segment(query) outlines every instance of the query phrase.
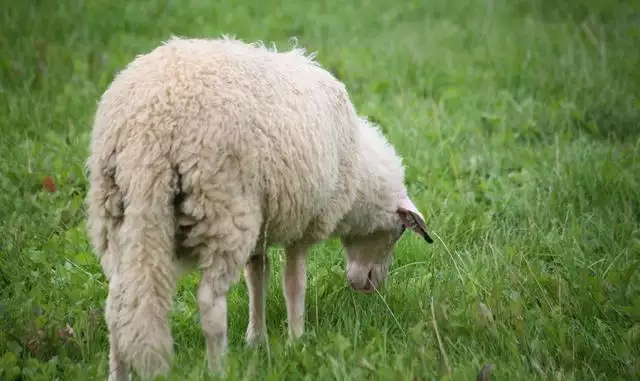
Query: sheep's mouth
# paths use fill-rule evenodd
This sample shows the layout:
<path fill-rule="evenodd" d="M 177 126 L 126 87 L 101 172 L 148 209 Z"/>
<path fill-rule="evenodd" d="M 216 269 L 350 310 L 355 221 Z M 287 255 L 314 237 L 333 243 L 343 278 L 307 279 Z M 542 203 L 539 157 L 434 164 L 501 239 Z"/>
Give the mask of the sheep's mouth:
<path fill-rule="evenodd" d="M 366 293 L 371 293 L 375 290 L 376 286 L 375 288 L 372 278 L 373 278 L 373 269 L 370 269 L 368 272 L 366 281 L 363 288 L 359 291 Z"/>
<path fill-rule="evenodd" d="M 373 269 L 369 270 L 369 271 L 367 275 L 367 280 L 364 289 L 365 292 L 370 293 L 374 291 L 375 289 L 375 287 L 372 279 L 373 277 Z"/>

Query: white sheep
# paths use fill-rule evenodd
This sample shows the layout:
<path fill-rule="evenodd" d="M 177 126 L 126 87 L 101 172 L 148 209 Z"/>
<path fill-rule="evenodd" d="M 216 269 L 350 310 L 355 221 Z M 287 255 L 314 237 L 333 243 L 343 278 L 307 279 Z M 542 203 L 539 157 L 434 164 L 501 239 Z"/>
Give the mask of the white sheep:
<path fill-rule="evenodd" d="M 130 367 L 145 380 L 169 372 L 174 352 L 169 320 L 177 280 L 184 272 L 196 267 L 202 272 L 197 297 L 211 372 L 221 371 L 227 347 L 227 292 L 239 279 L 242 267 L 249 292 L 249 323 L 246 333 L 247 343 L 255 343 L 266 338 L 265 304 L 269 267 L 266 249 L 273 246 L 285 247 L 286 261 L 282 279 L 288 318 L 289 339 L 298 339 L 303 333 L 307 251 L 313 244 L 338 236 L 346 249 L 347 277 L 353 289 L 371 293 L 385 279 L 393 254 L 393 247 L 406 228 L 411 228 L 432 243 L 423 217 L 406 193 L 402 161 L 375 125 L 358 116 L 343 85 L 301 49 L 279 52 L 225 37 L 218 39 L 186 39 L 173 37 L 149 53 L 139 56 L 119 73 L 102 96 L 95 116 L 87 165 L 90 181 L 87 199 L 89 237 L 110 285 L 104 313 L 109 333 L 109 380 L 128 381 Z"/>

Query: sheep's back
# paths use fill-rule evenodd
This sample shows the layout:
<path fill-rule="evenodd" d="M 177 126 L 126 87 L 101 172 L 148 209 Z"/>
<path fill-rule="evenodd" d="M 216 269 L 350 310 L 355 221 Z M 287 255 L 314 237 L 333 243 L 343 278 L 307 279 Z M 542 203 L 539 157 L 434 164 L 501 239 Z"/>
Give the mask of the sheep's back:
<path fill-rule="evenodd" d="M 231 40 L 191 40 L 173 39 L 148 54 L 139 56 L 118 75 L 104 95 L 99 106 L 94 133 L 95 150 L 109 150 L 104 143 L 109 141 L 116 152 L 143 134 L 152 134 L 163 147 L 179 171 L 190 171 L 196 166 L 212 176 L 204 176 L 202 181 L 226 183 L 227 194 L 215 196 L 242 198 L 260 205 L 260 217 L 267 222 L 269 242 L 280 243 L 301 239 L 310 222 L 331 208 L 348 209 L 349 205 L 329 205 L 336 192 L 341 192 L 352 175 L 348 170 L 356 152 L 356 128 L 357 118 L 343 85 L 299 51 L 279 53 Z M 204 183 L 200 186 L 216 189 L 215 184 Z"/>

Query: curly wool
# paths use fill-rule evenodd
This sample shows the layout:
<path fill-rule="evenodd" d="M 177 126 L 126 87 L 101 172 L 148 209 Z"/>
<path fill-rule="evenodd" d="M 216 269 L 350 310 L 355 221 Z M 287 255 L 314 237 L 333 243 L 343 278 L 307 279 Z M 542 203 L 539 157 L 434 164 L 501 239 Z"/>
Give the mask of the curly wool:
<path fill-rule="evenodd" d="M 318 65 L 302 48 L 279 53 L 259 43 L 249 44 L 226 37 L 219 39 L 185 39 L 174 37 L 145 55 L 140 55 L 118 74 L 101 98 L 95 115 L 88 161 L 90 186 L 87 198 L 89 236 L 110 284 L 105 315 L 109 330 L 111 379 L 123 381 L 130 365 L 143 377 L 149 378 L 168 373 L 174 346 L 168 321 L 177 279 L 184 270 L 196 265 L 203 274 L 197 297 L 211 362 L 226 350 L 226 293 L 258 246 L 305 247 L 333 236 L 363 234 L 400 223 L 396 212 L 396 196 L 404 193 L 402 162 L 375 126 L 358 117 L 342 83 Z"/>

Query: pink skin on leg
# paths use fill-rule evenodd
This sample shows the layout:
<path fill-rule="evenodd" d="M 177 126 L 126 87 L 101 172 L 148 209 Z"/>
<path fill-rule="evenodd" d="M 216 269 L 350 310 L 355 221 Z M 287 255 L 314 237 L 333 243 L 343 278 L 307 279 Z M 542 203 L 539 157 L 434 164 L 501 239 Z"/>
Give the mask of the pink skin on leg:
<path fill-rule="evenodd" d="M 249 302 L 249 322 L 246 333 L 246 344 L 253 345 L 261 341 L 265 341 L 267 337 L 266 314 L 266 300 L 269 276 L 270 264 L 268 258 L 260 243 L 245 265 L 244 275 L 248 290 Z"/>
<path fill-rule="evenodd" d="M 305 246 L 290 247 L 285 250 L 286 254 L 286 258 L 282 281 L 287 310 L 288 330 L 290 339 L 297 339 L 303 334 L 304 328 L 305 295 L 306 289 L 306 271 L 307 249 L 306 245 Z"/>

